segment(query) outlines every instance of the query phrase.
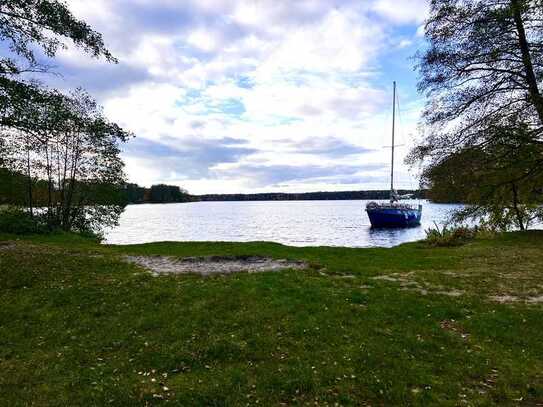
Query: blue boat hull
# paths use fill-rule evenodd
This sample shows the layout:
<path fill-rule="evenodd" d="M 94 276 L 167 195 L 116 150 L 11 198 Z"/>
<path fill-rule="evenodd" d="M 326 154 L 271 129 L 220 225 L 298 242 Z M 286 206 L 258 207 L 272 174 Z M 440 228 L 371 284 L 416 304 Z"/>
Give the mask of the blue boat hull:
<path fill-rule="evenodd" d="M 421 210 L 416 209 L 394 208 L 368 208 L 367 211 L 372 227 L 377 228 L 386 228 L 411 227 L 420 225 L 421 217 Z"/>

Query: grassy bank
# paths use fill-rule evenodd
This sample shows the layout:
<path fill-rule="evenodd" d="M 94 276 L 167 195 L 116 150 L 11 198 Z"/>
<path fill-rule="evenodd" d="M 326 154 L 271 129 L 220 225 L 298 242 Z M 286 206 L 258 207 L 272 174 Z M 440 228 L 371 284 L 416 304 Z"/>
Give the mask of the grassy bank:
<path fill-rule="evenodd" d="M 269 243 L 163 243 L 129 246 L 102 246 L 85 239 L 64 235 L 18 239 L 0 235 L 0 404 L 8 406 L 27 405 L 150 405 L 165 403 L 183 405 L 468 405 L 540 405 L 543 401 L 543 301 L 543 232 L 507 235 L 452 248 L 430 248 L 419 242 L 388 249 L 295 248 Z M 187 275 L 153 277 L 147 272 L 122 260 L 123 254 L 189 256 L 212 255 L 257 255 L 304 260 L 312 266 L 308 270 L 206 277 Z"/>

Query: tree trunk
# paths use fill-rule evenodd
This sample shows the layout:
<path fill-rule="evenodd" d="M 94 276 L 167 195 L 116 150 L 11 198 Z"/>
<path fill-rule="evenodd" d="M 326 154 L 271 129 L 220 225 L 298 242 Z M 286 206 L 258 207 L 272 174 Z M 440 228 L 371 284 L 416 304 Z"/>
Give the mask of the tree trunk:
<path fill-rule="evenodd" d="M 33 201 L 32 192 L 33 194 L 32 182 L 30 164 L 30 147 L 28 143 L 28 135 L 27 138 L 27 176 L 28 184 L 27 182 L 28 196 L 28 203 L 29 207 L 30 215 L 33 219 Z"/>
<path fill-rule="evenodd" d="M 526 229 L 524 223 L 524 219 L 520 210 L 519 206 L 518 197 L 518 193 L 517 188 L 515 183 L 512 183 L 513 201 L 513 205 L 517 219 L 517 223 L 521 231 L 523 231 Z"/>
<path fill-rule="evenodd" d="M 56 168 L 57 176 L 57 195 L 55 207 L 55 215 L 58 220 L 60 216 L 60 207 L 62 200 L 61 194 L 62 190 L 61 189 L 61 175 L 60 152 L 60 148 L 58 136 L 57 135 L 56 144 L 56 152 L 57 170 Z"/>
<path fill-rule="evenodd" d="M 52 199 L 53 187 L 51 162 L 50 158 L 49 149 L 49 144 L 48 139 L 45 144 L 46 162 L 47 184 L 48 201 L 47 218 L 48 225 L 51 230 L 53 226 L 52 223 L 52 215 L 53 217 L 52 208 Z"/>
<path fill-rule="evenodd" d="M 519 46 L 521 51 L 524 68 L 529 89 L 530 97 L 538 114 L 540 122 L 543 124 L 543 99 L 540 94 L 533 66 L 532 60 L 524 26 L 521 10 L 521 0 L 511 0 L 511 6 L 516 27 L 518 34 Z"/>
<path fill-rule="evenodd" d="M 69 152 L 70 139 L 68 134 L 64 135 L 63 152 L 63 168 L 61 186 L 61 194 L 60 192 L 61 199 L 61 203 L 59 211 L 59 218 L 61 222 L 64 222 L 64 214 L 67 197 L 66 195 L 67 179 Z"/>
<path fill-rule="evenodd" d="M 75 143 L 71 148 L 71 155 L 72 155 L 70 164 L 71 168 L 69 169 L 70 175 L 68 182 L 68 187 L 67 195 L 66 204 L 64 208 L 63 221 L 63 229 L 67 230 L 71 230 L 71 216 L 74 194 L 75 196 L 75 190 L 77 187 L 77 181 L 76 179 L 78 171 L 79 160 L 81 153 L 79 150 L 79 139 L 76 132 L 76 135 L 74 143 Z"/>

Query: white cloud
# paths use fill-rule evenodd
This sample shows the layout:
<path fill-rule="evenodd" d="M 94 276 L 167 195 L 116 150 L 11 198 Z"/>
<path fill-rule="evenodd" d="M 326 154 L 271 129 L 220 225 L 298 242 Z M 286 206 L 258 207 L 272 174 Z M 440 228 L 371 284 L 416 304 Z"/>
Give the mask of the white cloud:
<path fill-rule="evenodd" d="M 205 51 L 210 52 L 216 49 L 217 45 L 216 40 L 213 35 L 213 34 L 204 30 L 198 30 L 193 32 L 188 36 L 187 41 L 190 44 L 196 47 Z"/>
<path fill-rule="evenodd" d="M 135 157 L 128 148 L 125 156 L 131 180 L 145 184 L 157 182 L 178 182 L 194 193 L 278 189 L 351 189 L 375 187 L 386 174 L 386 170 L 346 170 L 354 166 L 387 163 L 389 152 L 381 147 L 390 143 L 389 90 L 386 86 L 391 80 L 386 75 L 387 61 L 382 59 L 390 47 L 399 51 L 410 46 L 413 40 L 394 28 L 410 25 L 414 33 L 427 13 L 426 0 L 376 0 L 365 2 L 350 0 L 189 0 L 182 2 L 175 0 L 70 0 L 70 5 L 76 14 L 85 19 L 103 33 L 105 41 L 120 61 L 109 83 L 109 91 L 96 90 L 108 116 L 134 132 L 138 138 L 172 148 L 187 145 L 198 140 L 203 148 L 221 140 L 237 140 L 244 143 L 245 153 L 233 156 L 230 149 L 219 150 L 191 175 L 183 174 L 179 160 L 163 160 L 149 152 L 149 158 Z M 61 61 L 75 72 L 88 69 L 105 72 L 103 62 L 90 62 L 81 52 L 71 49 L 62 53 Z M 265 173 L 266 169 L 286 171 L 293 164 L 306 168 L 307 179 L 282 180 Z M 341 140 L 346 146 L 333 155 L 314 149 L 312 153 L 306 152 L 308 138 L 323 146 L 331 140 Z M 263 186 L 252 180 L 247 168 L 258 169 L 261 179 L 272 183 Z M 404 120 L 410 132 L 415 126 L 418 110 Z M 75 87 L 88 77 L 71 75 Z M 375 150 L 370 153 L 360 153 L 362 147 Z M 92 92 L 94 83 L 84 83 Z M 349 155 L 349 147 L 358 153 Z M 109 79 L 103 76 L 101 86 Z M 413 75 L 406 71 L 400 75 Z M 412 89 L 407 94 L 414 97 Z"/>
<path fill-rule="evenodd" d="M 398 44 L 398 47 L 401 48 L 405 48 L 411 46 L 413 43 L 413 41 L 409 39 L 401 39 Z"/>
<path fill-rule="evenodd" d="M 403 1 L 393 0 L 377 0 L 374 4 L 373 8 L 376 12 L 395 23 L 405 24 L 414 23 L 420 24 L 427 16 L 429 8 L 429 0 L 407 0 Z"/>
<path fill-rule="evenodd" d="M 423 24 L 419 26 L 418 27 L 416 33 L 416 37 L 420 38 L 424 37 L 425 33 L 425 25 Z"/>
<path fill-rule="evenodd" d="M 331 10 L 318 25 L 303 26 L 288 33 L 283 40 L 258 68 L 254 75 L 267 78 L 271 77 L 278 72 L 285 72 L 296 70 L 315 72 L 355 72 L 363 68 L 368 68 L 378 48 L 378 42 L 384 38 L 381 26 L 369 24 L 365 17 L 349 12 L 341 12 L 337 10 Z"/>

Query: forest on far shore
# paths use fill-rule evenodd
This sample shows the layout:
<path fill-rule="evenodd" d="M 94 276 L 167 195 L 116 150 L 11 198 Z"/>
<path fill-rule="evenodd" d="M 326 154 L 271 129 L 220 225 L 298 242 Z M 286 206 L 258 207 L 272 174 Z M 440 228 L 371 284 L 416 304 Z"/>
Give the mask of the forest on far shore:
<path fill-rule="evenodd" d="M 338 191 L 324 192 L 284 193 L 279 192 L 247 194 L 215 194 L 193 195 L 183 188 L 174 185 L 158 184 L 146 188 L 135 183 L 127 183 L 119 187 L 111 185 L 85 185 L 85 187 L 100 191 L 103 196 L 107 195 L 110 199 L 115 195 L 115 201 L 122 204 L 163 203 L 173 203 L 203 201 L 283 201 L 306 200 L 376 200 L 389 198 L 389 190 Z M 7 204 L 16 205 L 24 203 L 28 192 L 28 180 L 26 175 L 0 168 L 0 204 Z M 46 203 L 48 188 L 46 181 L 33 179 L 32 184 L 33 201 L 38 205 Z M 411 194 L 415 199 L 424 198 L 428 195 L 426 190 L 397 190 L 400 195 Z"/>
<path fill-rule="evenodd" d="M 128 183 L 121 191 L 127 204 L 154 203 L 192 202 L 203 201 L 286 201 L 309 200 L 372 200 L 389 199 L 390 190 L 346 191 L 316 192 L 294 193 L 283 193 L 279 192 L 247 194 L 215 194 L 193 195 L 189 194 L 186 190 L 178 186 L 161 184 L 153 185 L 149 188 L 143 187 L 133 183 Z M 399 195 L 405 195 L 410 194 L 416 199 L 420 199 L 425 197 L 427 191 L 415 190 L 398 190 Z"/>
<path fill-rule="evenodd" d="M 267 193 L 245 194 L 208 194 L 195 196 L 196 200 L 203 201 L 283 201 L 306 200 L 372 200 L 389 199 L 390 194 L 390 190 L 363 190 L 361 191 L 328 191 L 297 193 Z M 414 199 L 424 198 L 426 191 L 416 190 L 397 190 L 400 195 L 412 194 Z"/>

